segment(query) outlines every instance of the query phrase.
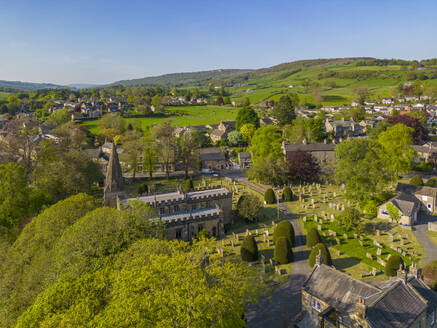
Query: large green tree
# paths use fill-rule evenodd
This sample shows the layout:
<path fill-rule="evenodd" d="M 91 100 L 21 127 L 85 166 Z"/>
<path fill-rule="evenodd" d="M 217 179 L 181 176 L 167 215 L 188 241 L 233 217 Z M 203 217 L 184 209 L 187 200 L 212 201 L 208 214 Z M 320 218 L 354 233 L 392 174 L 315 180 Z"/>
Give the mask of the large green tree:
<path fill-rule="evenodd" d="M 253 124 L 257 129 L 259 126 L 259 119 L 258 115 L 255 110 L 250 107 L 247 106 L 240 108 L 237 114 L 236 121 L 236 129 L 239 130 L 243 125 L 248 124 Z"/>
<path fill-rule="evenodd" d="M 247 302 L 255 302 L 263 286 L 259 281 L 259 276 L 254 269 L 240 262 L 230 261 L 216 254 L 208 255 L 205 251 L 205 240 L 192 245 L 175 241 L 171 242 L 154 239 L 144 239 L 135 243 L 100 270 L 86 274 L 75 280 L 59 280 L 45 290 L 18 320 L 17 328 L 56 327 L 68 322 L 68 326 L 77 327 L 219 327 L 245 327 L 243 317 Z"/>
<path fill-rule="evenodd" d="M 29 190 L 25 171 L 23 167 L 14 163 L 8 163 L 10 164 L 0 165 L 0 227 L 12 228 L 17 226 L 22 218 L 29 213 Z"/>
<path fill-rule="evenodd" d="M 277 130 L 275 126 L 266 126 L 258 129 L 255 133 L 252 139 L 252 145 L 249 150 L 252 154 L 252 160 L 255 165 L 258 160 L 268 157 L 275 158 L 281 158 L 283 155 L 281 147 L 282 137 L 280 133 Z"/>
<path fill-rule="evenodd" d="M 382 146 L 377 141 L 370 139 L 352 139 L 345 142 L 338 144 L 335 150 L 335 154 L 338 162 L 335 173 L 337 183 L 345 185 L 346 191 L 346 197 L 352 200 L 356 200 L 363 203 L 378 196 L 386 190 L 389 184 L 394 178 L 393 174 L 385 168 L 386 160 Z"/>
<path fill-rule="evenodd" d="M 275 103 L 272 112 L 272 116 L 277 120 L 279 125 L 283 126 L 290 123 L 295 117 L 295 108 L 298 103 L 298 97 L 294 95 L 290 97 L 289 95 L 284 95 L 280 97 L 279 101 Z"/>

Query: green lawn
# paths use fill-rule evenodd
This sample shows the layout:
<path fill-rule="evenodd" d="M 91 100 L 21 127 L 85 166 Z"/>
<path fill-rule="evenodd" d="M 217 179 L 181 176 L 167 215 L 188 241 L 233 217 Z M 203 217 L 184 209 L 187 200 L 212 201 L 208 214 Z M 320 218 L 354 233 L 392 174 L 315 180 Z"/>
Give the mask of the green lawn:
<path fill-rule="evenodd" d="M 427 231 L 427 234 L 432 243 L 435 243 L 433 244 L 437 245 L 437 232 L 433 231 Z"/>
<path fill-rule="evenodd" d="M 6 92 L 0 91 L 0 98 L 4 98 L 8 97 L 10 93 Z"/>
<path fill-rule="evenodd" d="M 226 120 L 235 120 L 238 110 L 236 108 L 225 106 L 167 106 L 166 111 L 170 114 L 166 117 L 145 117 L 125 118 L 125 124 L 131 124 L 142 128 L 143 129 L 154 124 L 158 125 L 166 119 L 172 119 L 174 124 L 178 126 L 204 125 L 211 124 L 216 124 Z M 83 121 L 81 124 L 90 130 L 94 134 L 98 134 L 99 130 L 98 124 L 98 120 L 89 120 L 87 121 Z"/>

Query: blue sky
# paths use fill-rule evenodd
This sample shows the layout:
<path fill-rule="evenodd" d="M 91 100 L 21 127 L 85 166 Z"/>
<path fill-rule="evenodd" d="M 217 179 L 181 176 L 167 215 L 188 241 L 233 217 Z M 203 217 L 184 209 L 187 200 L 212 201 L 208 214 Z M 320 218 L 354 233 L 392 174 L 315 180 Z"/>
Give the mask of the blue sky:
<path fill-rule="evenodd" d="M 221 68 L 261 68 L 299 59 L 363 56 L 386 58 L 420 59 L 437 57 L 437 19 L 437 1 L 371 0 L 264 0 L 198 0 L 112 1 L 88 0 L 36 1 L 0 0 L 0 80 L 16 80 L 36 82 L 71 83 L 103 83 L 168 73 L 207 70 Z"/>

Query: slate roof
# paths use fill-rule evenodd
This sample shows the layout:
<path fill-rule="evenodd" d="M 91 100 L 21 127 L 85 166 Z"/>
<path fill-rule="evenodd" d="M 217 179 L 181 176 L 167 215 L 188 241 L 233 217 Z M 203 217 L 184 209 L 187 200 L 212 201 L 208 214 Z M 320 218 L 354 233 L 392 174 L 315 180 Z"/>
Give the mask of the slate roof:
<path fill-rule="evenodd" d="M 183 212 L 178 212 L 170 214 L 167 214 L 161 215 L 161 219 L 167 223 L 171 223 L 179 221 L 192 220 L 204 219 L 206 217 L 216 217 L 220 215 L 220 210 L 215 207 L 211 207 L 209 208 L 205 208 L 194 210 L 191 212 L 187 211 Z"/>
<path fill-rule="evenodd" d="M 215 129 L 217 130 L 215 130 L 210 133 L 210 137 L 214 137 L 221 138 L 225 135 L 226 135 L 226 131 Z"/>
<path fill-rule="evenodd" d="M 338 271 L 333 268 L 322 264 L 314 266 L 312 273 L 303 285 L 303 290 L 318 298 L 339 311 L 341 316 L 350 319 L 349 315 L 356 311 L 356 307 L 359 297 L 364 299 L 366 306 L 366 320 L 371 327 L 384 328 L 407 328 L 426 310 L 430 315 L 437 307 L 437 294 L 428 287 L 420 280 L 415 277 L 409 278 L 407 282 L 400 279 L 395 279 L 382 284 L 372 284 L 352 278 Z"/>
<path fill-rule="evenodd" d="M 220 147 L 210 147 L 206 148 L 201 148 L 199 154 L 200 160 L 205 161 L 221 161 L 225 160 L 225 155 L 221 149 Z"/>
<path fill-rule="evenodd" d="M 394 205 L 401 211 L 403 215 L 408 216 L 412 216 L 415 211 L 420 207 L 420 202 L 415 196 L 411 194 L 406 192 L 402 192 L 402 193 L 394 197 L 389 201 Z"/>
<path fill-rule="evenodd" d="M 330 267 L 322 264 L 321 266 L 315 266 L 310 276 L 304 284 L 303 289 L 310 294 L 320 299 L 339 310 L 342 312 L 348 312 L 353 310 L 358 299 L 358 297 L 368 297 L 381 291 L 377 288 L 362 281 L 353 278 Z"/>
<path fill-rule="evenodd" d="M 432 197 L 437 198 L 437 188 L 435 188 L 427 186 L 418 186 L 407 184 L 402 183 L 398 183 L 396 190 L 398 192 L 404 192 L 412 194 L 423 195 L 429 196 Z"/>
<path fill-rule="evenodd" d="M 334 151 L 336 146 L 336 145 L 331 143 L 327 144 L 323 143 L 314 143 L 310 144 L 285 144 L 285 151 L 288 152 L 298 151 L 299 150 L 311 152 L 322 151 Z"/>
<path fill-rule="evenodd" d="M 399 328 L 408 327 L 426 310 L 427 306 L 423 299 L 416 293 L 414 289 L 403 283 L 403 282 L 399 280 L 392 283 L 394 284 L 382 291 L 381 296 L 369 303 L 366 302 L 367 307 L 366 316 L 367 321 L 372 324 L 373 327 L 384 328 Z"/>

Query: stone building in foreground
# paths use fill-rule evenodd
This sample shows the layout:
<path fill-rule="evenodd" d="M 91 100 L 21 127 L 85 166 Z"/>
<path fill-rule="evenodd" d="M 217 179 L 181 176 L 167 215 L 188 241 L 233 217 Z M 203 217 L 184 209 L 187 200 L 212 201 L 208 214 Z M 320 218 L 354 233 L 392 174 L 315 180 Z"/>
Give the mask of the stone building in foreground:
<path fill-rule="evenodd" d="M 200 230 L 207 230 L 211 236 L 219 237 L 223 235 L 226 227 L 230 226 L 233 222 L 232 209 L 232 193 L 223 187 L 195 190 L 187 192 L 176 191 L 157 194 L 141 195 L 137 197 L 127 197 L 125 193 L 123 177 L 115 145 L 113 145 L 110 155 L 110 159 L 108 164 L 104 189 L 104 196 L 103 205 L 113 207 L 120 208 L 130 200 L 138 200 L 144 202 L 156 210 L 159 216 L 166 224 L 166 234 L 169 239 L 178 239 L 186 241 L 191 241 Z"/>
<path fill-rule="evenodd" d="M 204 189 L 187 192 L 176 191 L 172 192 L 136 197 L 131 199 L 136 199 L 146 203 L 151 207 L 155 208 L 161 219 L 165 221 L 167 228 L 167 237 L 170 239 L 178 239 L 186 241 L 190 241 L 200 230 L 207 230 L 211 236 L 218 237 L 223 235 L 226 227 L 230 226 L 233 222 L 232 211 L 232 193 L 225 188 L 221 187 L 218 188 Z"/>
<path fill-rule="evenodd" d="M 305 282 L 302 288 L 302 309 L 301 318 L 297 326 L 301 328 L 405 328 L 428 328 L 435 327 L 437 300 L 437 294 L 426 285 L 417 275 L 417 266 L 412 266 L 408 274 L 400 267 L 396 278 L 383 282 L 372 281 L 371 283 L 355 279 L 333 268 L 319 262 L 314 267 L 310 275 Z"/>

